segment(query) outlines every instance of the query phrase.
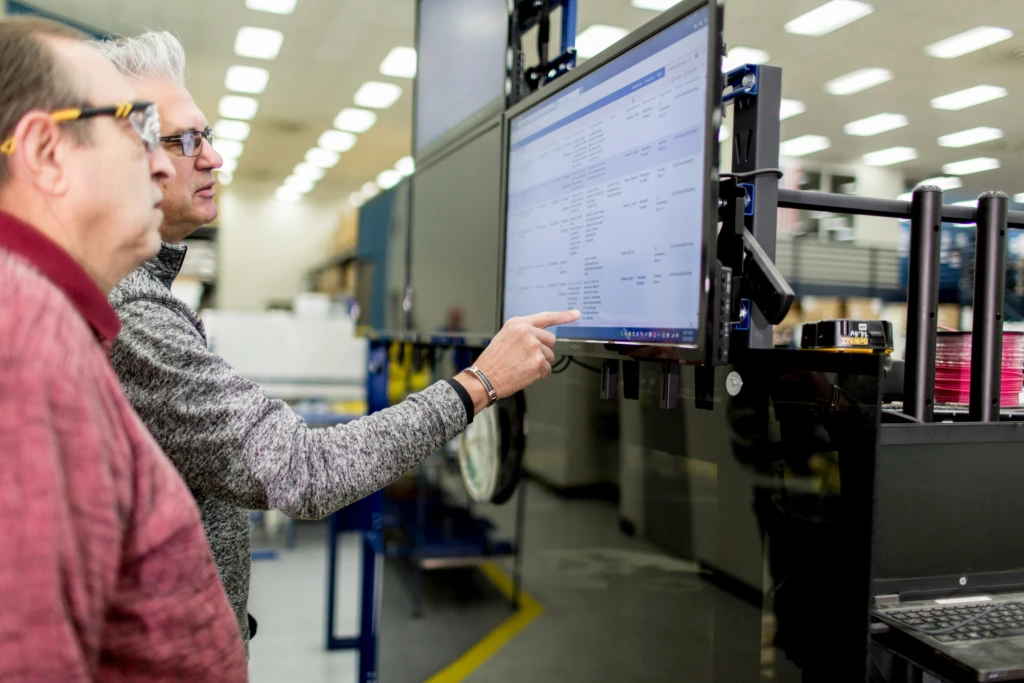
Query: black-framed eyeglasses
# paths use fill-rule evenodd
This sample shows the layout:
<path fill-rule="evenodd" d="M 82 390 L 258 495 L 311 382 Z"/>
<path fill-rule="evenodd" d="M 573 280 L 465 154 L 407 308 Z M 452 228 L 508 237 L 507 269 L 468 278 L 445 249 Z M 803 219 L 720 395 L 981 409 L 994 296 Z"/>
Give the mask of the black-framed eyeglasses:
<path fill-rule="evenodd" d="M 58 123 L 71 122 L 101 116 L 111 116 L 118 119 L 127 119 L 133 129 L 143 142 L 148 152 L 154 152 L 159 148 L 160 134 L 159 112 L 155 103 L 144 101 L 121 103 L 112 106 L 73 108 L 62 109 L 50 113 L 51 119 Z M 13 136 L 0 144 L 0 154 L 10 156 L 15 152 L 15 140 Z"/>
<path fill-rule="evenodd" d="M 197 157 L 201 152 L 203 138 L 212 145 L 214 138 L 214 132 L 212 127 L 208 127 L 202 131 L 192 130 L 187 131 L 174 135 L 161 137 L 160 141 L 166 143 L 179 143 L 183 155 L 187 157 Z"/>

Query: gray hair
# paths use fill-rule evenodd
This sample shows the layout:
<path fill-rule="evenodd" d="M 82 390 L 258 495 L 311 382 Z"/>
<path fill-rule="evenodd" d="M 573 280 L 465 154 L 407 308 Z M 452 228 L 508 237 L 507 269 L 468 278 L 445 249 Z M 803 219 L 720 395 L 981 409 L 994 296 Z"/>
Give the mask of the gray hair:
<path fill-rule="evenodd" d="M 90 43 L 112 62 L 124 76 L 131 78 L 159 78 L 168 80 L 184 86 L 186 77 L 184 48 L 178 38 L 166 31 L 155 31 L 151 30 L 137 37 L 121 37 L 109 40 L 95 41 Z"/>

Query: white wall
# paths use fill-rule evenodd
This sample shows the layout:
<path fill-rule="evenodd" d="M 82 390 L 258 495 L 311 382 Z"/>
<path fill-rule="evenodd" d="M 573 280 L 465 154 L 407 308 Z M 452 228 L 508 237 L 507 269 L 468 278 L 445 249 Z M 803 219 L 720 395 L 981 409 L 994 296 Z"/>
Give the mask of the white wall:
<path fill-rule="evenodd" d="M 307 289 L 307 271 L 320 263 L 327 257 L 338 218 L 337 204 L 303 200 L 297 203 L 282 203 L 274 197 L 274 185 L 239 188 L 233 186 L 221 189 L 218 247 L 218 268 L 217 307 L 226 310 L 264 310 L 269 301 L 286 300 Z"/>

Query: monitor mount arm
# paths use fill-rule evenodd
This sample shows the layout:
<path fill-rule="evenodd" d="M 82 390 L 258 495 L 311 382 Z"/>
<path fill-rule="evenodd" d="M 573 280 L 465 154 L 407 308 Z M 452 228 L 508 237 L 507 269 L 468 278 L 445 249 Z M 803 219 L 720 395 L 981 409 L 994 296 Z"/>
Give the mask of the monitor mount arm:
<path fill-rule="evenodd" d="M 509 80 L 508 105 L 513 105 L 547 83 L 574 68 L 576 63 L 575 39 L 576 21 L 576 0 L 514 0 L 509 23 Z M 522 46 L 522 36 L 535 26 L 538 30 L 537 43 L 538 63 L 530 68 L 525 66 L 525 56 Z M 554 57 L 549 59 L 549 51 L 551 27 L 551 12 L 561 6 L 561 51 Z"/>

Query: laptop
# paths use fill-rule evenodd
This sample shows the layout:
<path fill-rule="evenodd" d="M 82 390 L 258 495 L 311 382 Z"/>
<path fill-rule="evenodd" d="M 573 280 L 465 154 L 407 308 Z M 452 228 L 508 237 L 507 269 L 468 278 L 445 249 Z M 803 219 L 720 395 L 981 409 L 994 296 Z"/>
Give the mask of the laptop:
<path fill-rule="evenodd" d="M 873 549 L 872 613 L 876 620 L 876 641 L 933 673 L 959 681 L 1024 681 L 1024 423 L 984 424 L 885 425 L 881 430 L 876 473 L 876 510 Z"/>

